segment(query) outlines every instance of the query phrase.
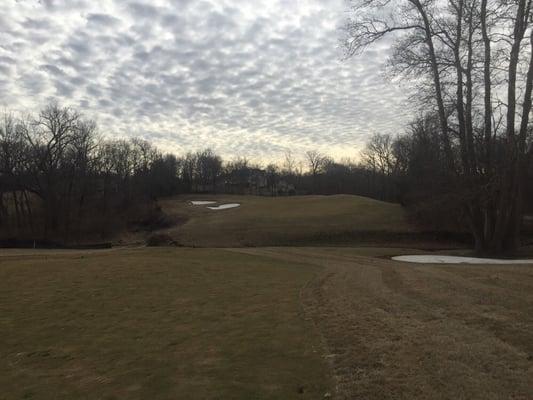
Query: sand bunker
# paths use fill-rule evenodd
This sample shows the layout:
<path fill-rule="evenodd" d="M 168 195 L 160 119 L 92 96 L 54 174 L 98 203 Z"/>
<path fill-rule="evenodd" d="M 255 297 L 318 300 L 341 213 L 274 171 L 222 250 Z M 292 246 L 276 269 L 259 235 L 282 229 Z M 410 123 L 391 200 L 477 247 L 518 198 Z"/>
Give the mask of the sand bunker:
<path fill-rule="evenodd" d="M 226 204 L 222 204 L 218 206 L 212 207 L 206 207 L 212 210 L 221 210 L 235 208 L 240 206 L 240 204 L 238 203 L 230 203 Z"/>
<path fill-rule="evenodd" d="M 392 260 L 415 263 L 431 263 L 454 264 L 463 264 L 461 263 L 470 264 L 533 264 L 533 259 L 511 260 L 513 259 L 495 259 L 483 258 L 467 257 L 443 255 L 405 255 L 399 256 L 392 257 Z"/>
<path fill-rule="evenodd" d="M 216 202 L 214 201 L 191 201 L 191 204 L 194 205 L 207 205 L 216 204 Z"/>

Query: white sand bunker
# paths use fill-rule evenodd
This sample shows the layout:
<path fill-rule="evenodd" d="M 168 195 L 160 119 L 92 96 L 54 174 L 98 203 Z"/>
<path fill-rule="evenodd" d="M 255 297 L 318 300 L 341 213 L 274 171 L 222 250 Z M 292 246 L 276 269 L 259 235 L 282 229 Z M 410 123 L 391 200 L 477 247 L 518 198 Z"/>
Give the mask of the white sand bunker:
<path fill-rule="evenodd" d="M 533 264 L 533 259 L 524 259 L 520 260 L 506 259 L 495 259 L 483 258 L 467 257 L 443 255 L 404 255 L 402 256 L 398 256 L 392 257 L 392 260 L 415 263 L 431 263 L 454 264 L 526 264 Z"/>
<path fill-rule="evenodd" d="M 238 203 L 230 203 L 226 204 L 222 204 L 218 206 L 212 207 L 206 207 L 212 210 L 221 210 L 235 208 L 240 206 L 240 204 Z"/>
<path fill-rule="evenodd" d="M 190 203 L 193 205 L 207 205 L 216 204 L 216 202 L 214 201 L 191 201 Z"/>

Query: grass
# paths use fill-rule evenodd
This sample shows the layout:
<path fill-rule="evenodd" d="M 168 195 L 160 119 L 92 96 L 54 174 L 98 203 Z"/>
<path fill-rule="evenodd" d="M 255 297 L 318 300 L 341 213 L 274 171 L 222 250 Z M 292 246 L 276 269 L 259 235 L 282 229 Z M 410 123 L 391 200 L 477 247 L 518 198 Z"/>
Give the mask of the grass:
<path fill-rule="evenodd" d="M 230 247 L 249 246 L 347 243 L 368 240 L 383 234 L 399 234 L 413 231 L 413 227 L 408 223 L 405 211 L 397 204 L 383 202 L 363 197 L 350 195 L 275 197 L 216 195 L 196 195 L 194 196 L 179 196 L 161 200 L 160 205 L 165 213 L 180 218 L 187 222 L 167 231 L 181 244 L 187 246 L 210 247 Z M 223 203 L 241 203 L 241 207 L 220 211 L 214 211 L 202 206 L 192 206 L 188 201 L 193 200 L 213 200 Z"/>
<path fill-rule="evenodd" d="M 264 247 L 226 249 L 185 249 L 167 248 L 91 251 L 8 250 L 0 256 L 0 400 L 23 399 L 319 399 L 329 392 L 337 399 L 397 400 L 430 399 L 514 400 L 530 399 L 533 386 L 533 267 L 529 265 L 438 265 L 391 262 L 390 255 L 421 253 L 416 249 L 365 247 L 358 248 Z"/>
<path fill-rule="evenodd" d="M 133 250 L 90 252 L 52 252 L 23 256 L 18 252 L 0 259 L 0 399 L 216 399 L 315 399 L 322 398 L 331 387 L 317 335 L 303 315 L 299 299 L 301 289 L 321 268 L 220 250 L 194 249 L 140 249 Z"/>
<path fill-rule="evenodd" d="M 350 249 L 290 248 L 273 249 L 241 249 L 248 253 L 322 266 L 323 270 L 306 288 L 301 297 L 308 313 L 314 320 L 323 337 L 333 369 L 339 399 L 393 400 L 434 399 L 469 399 L 473 400 L 530 399 L 533 393 L 533 268 L 529 265 L 437 265 L 394 262 L 381 256 L 391 255 L 391 249 Z M 397 248 L 398 255 L 405 251 Z"/>

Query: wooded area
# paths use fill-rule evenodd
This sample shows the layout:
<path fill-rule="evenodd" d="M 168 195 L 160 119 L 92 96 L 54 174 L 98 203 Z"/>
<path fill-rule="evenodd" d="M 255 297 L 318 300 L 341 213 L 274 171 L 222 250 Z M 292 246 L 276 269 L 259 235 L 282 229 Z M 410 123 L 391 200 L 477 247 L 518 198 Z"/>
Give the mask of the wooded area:
<path fill-rule="evenodd" d="M 161 197 L 184 193 L 221 193 L 265 195 L 270 196 L 304 194 L 332 194 L 341 193 L 358 194 L 393 201 L 398 194 L 388 182 L 390 176 L 366 166 L 349 162 L 338 162 L 315 151 L 309 152 L 300 160 L 290 152 L 286 153 L 282 166 L 271 164 L 263 167 L 244 158 L 224 162 L 222 158 L 209 149 L 179 156 L 163 153 L 149 142 L 141 139 L 119 140 L 104 140 L 95 122 L 84 118 L 78 111 L 50 103 L 38 115 L 18 118 L 8 113 L 4 114 L 0 128 L 0 229 L 3 238 L 13 238 L 31 240 L 54 240 L 78 242 L 108 238 L 130 223 L 148 229 L 160 227 L 173 222 L 166 221 L 157 208 L 156 200 Z"/>
<path fill-rule="evenodd" d="M 357 163 L 346 160 L 336 162 L 332 158 L 317 151 L 309 151 L 300 158 L 287 151 L 281 165 L 270 164 L 265 167 L 243 158 L 226 161 L 209 149 L 179 156 L 163 153 L 148 141 L 139 139 L 121 140 L 103 140 L 95 122 L 85 119 L 75 110 L 52 104 L 43 109 L 38 116 L 21 119 L 9 114 L 4 115 L 0 129 L 0 239 L 33 240 L 69 243 L 81 243 L 111 239 L 115 233 L 125 230 L 153 230 L 171 225 L 176 221 L 169 221 L 157 206 L 157 198 L 186 193 L 221 193 L 271 196 L 353 194 L 400 203 L 408 208 L 413 220 L 429 231 L 461 232 L 467 229 L 464 225 L 464 208 L 469 190 L 452 184 L 443 153 L 437 116 L 427 116 L 412 123 L 406 134 L 395 136 L 376 134 L 370 138 Z M 530 162 L 524 173 L 524 180 L 533 184 L 532 168 Z M 533 192 L 526 188 L 522 195 L 527 204 L 532 204 Z M 503 144 L 498 142 L 496 153 L 503 154 Z"/>
<path fill-rule="evenodd" d="M 397 1 L 381 0 L 352 1 L 351 18 L 346 25 L 345 47 L 349 56 L 355 56 L 377 41 L 389 36 L 394 42 L 389 64 L 391 73 L 417 84 L 416 98 L 424 115 L 413 127 L 418 137 L 433 138 L 427 150 L 432 156 L 426 164 L 437 183 L 436 192 L 426 191 L 431 196 L 439 195 L 442 200 L 451 200 L 461 209 L 461 214 L 475 239 L 476 249 L 481 253 L 498 253 L 515 250 L 520 244 L 520 229 L 524 207 L 524 193 L 532 156 L 531 139 L 532 133 L 531 112 L 533 81 L 533 53 L 532 0 L 449 0 L 442 2 L 414 0 Z"/>
<path fill-rule="evenodd" d="M 78 111 L 55 104 L 48 105 L 36 116 L 17 118 L 6 112 L 0 128 L 0 223 L 3 237 L 83 239 L 90 235 L 106 238 L 132 215 L 138 224 L 164 223 L 155 205 L 158 197 L 182 193 L 225 193 L 267 195 L 324 194 L 354 194 L 403 203 L 419 221 L 435 230 L 470 230 L 478 253 L 514 252 L 519 246 L 524 214 L 532 204 L 533 127 L 531 120 L 533 81 L 532 0 L 449 0 L 442 2 L 411 0 L 358 0 L 352 2 L 351 17 L 345 27 L 345 46 L 348 57 L 356 56 L 381 39 L 391 36 L 394 41 L 389 63 L 389 73 L 415 84 L 417 91 L 412 100 L 419 105 L 419 116 L 399 135 L 375 134 L 369 141 L 358 162 L 338 161 L 316 151 L 308 151 L 302 158 L 287 151 L 283 163 L 262 166 L 241 157 L 226 161 L 209 149 L 180 156 L 164 154 L 144 139 L 103 140 L 94 121 L 84 119 Z"/>

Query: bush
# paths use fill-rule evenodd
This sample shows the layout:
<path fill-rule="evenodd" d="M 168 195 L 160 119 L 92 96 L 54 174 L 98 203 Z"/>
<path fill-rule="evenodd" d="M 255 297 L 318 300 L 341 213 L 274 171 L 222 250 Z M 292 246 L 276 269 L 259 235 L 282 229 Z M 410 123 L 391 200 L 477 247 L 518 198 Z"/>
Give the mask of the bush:
<path fill-rule="evenodd" d="M 177 243 L 170 235 L 162 233 L 157 233 L 159 234 L 154 234 L 149 236 L 146 241 L 147 246 L 152 247 L 176 246 L 178 245 Z"/>

